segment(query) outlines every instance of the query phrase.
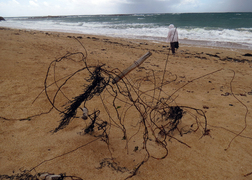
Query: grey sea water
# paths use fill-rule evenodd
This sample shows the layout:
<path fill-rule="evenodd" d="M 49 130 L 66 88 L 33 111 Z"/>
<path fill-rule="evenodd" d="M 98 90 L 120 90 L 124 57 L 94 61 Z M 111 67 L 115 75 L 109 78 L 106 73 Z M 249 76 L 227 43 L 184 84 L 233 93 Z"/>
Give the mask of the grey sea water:
<path fill-rule="evenodd" d="M 165 42 L 168 31 L 168 25 L 173 24 L 178 28 L 180 42 L 188 44 L 235 48 L 250 49 L 252 50 L 252 13 L 182 13 L 180 14 L 127 14 L 105 15 L 84 15 L 62 16 L 29 17 L 5 17 L 6 21 L 1 21 L 0 26 L 4 27 L 50 31 L 66 32 L 99 35 L 127 38 L 142 39 Z"/>

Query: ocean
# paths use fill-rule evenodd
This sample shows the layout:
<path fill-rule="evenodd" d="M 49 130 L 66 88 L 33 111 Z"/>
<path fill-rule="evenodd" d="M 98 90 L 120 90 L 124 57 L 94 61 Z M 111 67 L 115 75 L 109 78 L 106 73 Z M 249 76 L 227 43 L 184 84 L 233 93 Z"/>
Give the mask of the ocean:
<path fill-rule="evenodd" d="M 165 43 L 168 31 L 168 26 L 173 23 L 179 32 L 179 42 L 199 46 L 203 45 L 216 47 L 239 48 L 252 50 L 252 13 L 178 13 L 176 14 L 127 14 L 105 15 L 84 15 L 62 16 L 25 17 L 4 17 L 7 21 L 0 21 L 0 27 L 4 27 L 35 30 L 65 32 L 87 34 L 100 35 L 112 37 L 116 37 L 136 39 L 142 39 Z"/>

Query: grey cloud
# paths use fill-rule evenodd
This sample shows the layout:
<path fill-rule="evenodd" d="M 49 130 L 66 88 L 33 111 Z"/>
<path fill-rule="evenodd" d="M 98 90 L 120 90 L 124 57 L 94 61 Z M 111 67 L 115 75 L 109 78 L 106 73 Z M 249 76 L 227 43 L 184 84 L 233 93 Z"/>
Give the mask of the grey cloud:
<path fill-rule="evenodd" d="M 167 0 L 162 1 L 160 0 L 128 0 L 127 3 L 121 3 L 118 7 L 122 13 L 170 13 L 174 12 L 173 5 L 178 4 L 182 1 L 180 0 L 173 1 Z"/>
<path fill-rule="evenodd" d="M 213 0 L 207 3 L 203 0 L 197 1 L 194 2 L 199 2 L 199 4 L 194 4 L 197 6 L 192 6 L 193 4 L 186 6 L 177 6 L 184 0 L 127 0 L 127 3 L 120 3 L 118 6 L 118 11 L 124 13 L 174 13 L 179 12 L 177 13 L 184 12 L 252 12 L 252 0 Z"/>
<path fill-rule="evenodd" d="M 226 7 L 226 11 L 237 12 L 251 12 L 252 10 L 252 0 L 225 0 Z"/>

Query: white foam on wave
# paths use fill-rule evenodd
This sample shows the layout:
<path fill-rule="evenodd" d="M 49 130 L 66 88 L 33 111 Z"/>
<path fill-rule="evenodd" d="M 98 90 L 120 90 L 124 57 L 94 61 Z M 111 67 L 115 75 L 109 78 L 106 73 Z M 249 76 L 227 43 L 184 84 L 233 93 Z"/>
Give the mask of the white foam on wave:
<path fill-rule="evenodd" d="M 168 27 L 164 26 L 159 26 L 152 23 L 117 23 L 119 24 L 108 22 L 68 22 L 56 20 L 30 20 L 27 18 L 11 18 L 6 21 L 0 21 L 0 26 L 4 27 L 25 29 L 29 29 L 51 31 L 67 32 L 89 34 L 111 36 L 121 37 L 125 38 L 129 38 L 158 39 L 165 42 L 168 31 Z M 184 28 L 178 28 L 179 38 L 183 40 L 192 40 L 203 41 L 216 42 L 214 41 L 223 42 L 227 42 L 245 45 L 252 48 L 252 28 L 226 29 L 194 28 L 186 27 Z"/>
<path fill-rule="evenodd" d="M 229 29 L 217 30 L 206 30 L 202 28 L 197 28 L 193 29 L 178 29 L 179 31 L 180 37 L 181 39 L 200 40 L 215 41 L 232 42 L 241 43 L 246 42 L 250 42 L 252 45 L 252 32 L 250 32 L 246 30 L 242 31 Z"/>

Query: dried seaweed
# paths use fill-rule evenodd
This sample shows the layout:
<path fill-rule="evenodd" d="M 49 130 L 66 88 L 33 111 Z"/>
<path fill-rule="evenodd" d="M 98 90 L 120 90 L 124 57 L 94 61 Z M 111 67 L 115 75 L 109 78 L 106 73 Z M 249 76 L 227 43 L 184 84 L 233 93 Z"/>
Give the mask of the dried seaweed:
<path fill-rule="evenodd" d="M 89 66 L 86 61 L 87 53 L 85 48 L 80 42 L 86 53 L 79 52 L 73 53 L 68 53 L 64 56 L 51 62 L 47 71 L 44 83 L 44 91 L 48 100 L 52 105 L 51 109 L 47 112 L 20 119 L 18 120 L 27 120 L 40 115 L 49 113 L 53 109 L 57 110 L 63 116 L 58 126 L 52 131 L 55 133 L 67 127 L 71 121 L 75 118 L 81 106 L 89 107 L 88 103 L 96 96 L 100 98 L 98 109 L 89 114 L 87 122 L 90 123 L 84 129 L 84 134 L 90 134 L 97 138 L 73 150 L 40 163 L 23 174 L 12 176 L 1 175 L 0 178 L 22 178 L 23 175 L 29 178 L 37 178 L 37 176 L 30 176 L 30 172 L 45 163 L 73 152 L 97 140 L 101 140 L 106 143 L 112 158 L 105 158 L 100 164 L 99 170 L 106 166 L 111 168 L 117 172 L 125 173 L 130 171 L 125 167 L 120 167 L 113 158 L 113 154 L 110 150 L 110 145 L 109 141 L 110 135 L 109 131 L 112 126 L 121 130 L 122 134 L 122 139 L 127 141 L 125 141 L 127 152 L 131 139 L 140 134 L 142 138 L 143 145 L 146 155 L 144 159 L 137 163 L 131 173 L 127 178 L 128 179 L 136 175 L 139 169 L 148 161 L 150 157 L 157 159 L 165 159 L 168 155 L 167 139 L 174 139 L 178 142 L 190 148 L 191 146 L 175 137 L 174 134 L 177 130 L 181 136 L 190 132 L 195 132 L 202 129 L 202 136 L 211 134 L 208 128 L 207 118 L 203 110 L 192 107 L 175 104 L 175 95 L 181 89 L 185 87 L 189 84 L 200 79 L 223 70 L 221 69 L 208 73 L 184 83 L 176 90 L 170 93 L 164 92 L 164 88 L 169 84 L 177 80 L 177 75 L 167 72 L 166 67 L 168 63 L 169 53 L 166 60 L 164 70 L 161 75 L 159 70 L 148 69 L 144 68 L 146 72 L 146 76 L 142 77 L 136 77 L 130 80 L 126 75 L 119 83 L 113 84 L 111 79 L 117 76 L 116 70 L 107 70 L 104 65 Z M 87 71 L 89 74 L 85 82 L 83 92 L 70 100 L 64 93 L 63 89 L 70 79 L 82 71 Z M 55 78 L 55 70 L 59 62 L 64 64 L 64 60 L 70 60 L 74 63 L 83 61 L 85 66 L 60 79 L 65 81 L 59 83 L 59 79 Z M 153 138 L 164 151 L 161 157 L 156 157 L 155 153 L 150 153 L 147 144 Z M 134 113 L 135 126 L 137 130 L 134 134 L 129 135 L 127 123 L 129 123 L 127 117 Z M 60 93 L 66 97 L 66 102 L 63 110 L 54 102 Z M 187 132 L 183 132 L 182 124 L 186 124 L 187 119 L 183 117 L 186 115 L 194 120 Z M 52 98 L 49 95 L 48 90 L 53 83 L 57 88 Z M 246 107 L 247 111 L 245 117 L 245 128 L 238 134 L 234 138 L 241 135 L 246 128 L 246 120 L 248 109 L 238 98 L 237 100 Z M 48 81 L 49 76 L 54 76 L 54 82 L 50 84 Z M 106 115 L 100 116 L 100 107 L 102 107 Z M 73 60 L 75 55 L 80 55 L 80 60 Z M 187 110 L 193 111 L 193 115 L 187 115 Z M 148 84 L 149 89 L 142 88 L 144 84 Z M 230 83 L 231 90 L 231 94 L 235 97 L 232 91 L 232 80 Z M 11 120 L 7 118 L 0 117 L 5 120 Z M 229 148 L 233 138 L 227 148 Z M 196 124 L 196 128 L 192 127 Z M 75 38 L 79 43 L 79 40 Z"/>
<path fill-rule="evenodd" d="M 90 79 L 87 81 L 92 81 L 86 88 L 84 91 L 84 93 L 74 98 L 74 100 L 70 102 L 71 105 L 62 113 L 64 114 L 59 126 L 53 131 L 56 132 L 62 129 L 68 125 L 70 121 L 76 114 L 77 109 L 79 108 L 82 103 L 92 99 L 94 95 L 100 95 L 104 89 L 108 84 L 110 80 L 110 78 L 109 77 L 107 81 L 101 74 L 101 66 L 97 66 L 94 71 L 91 75 Z"/>

